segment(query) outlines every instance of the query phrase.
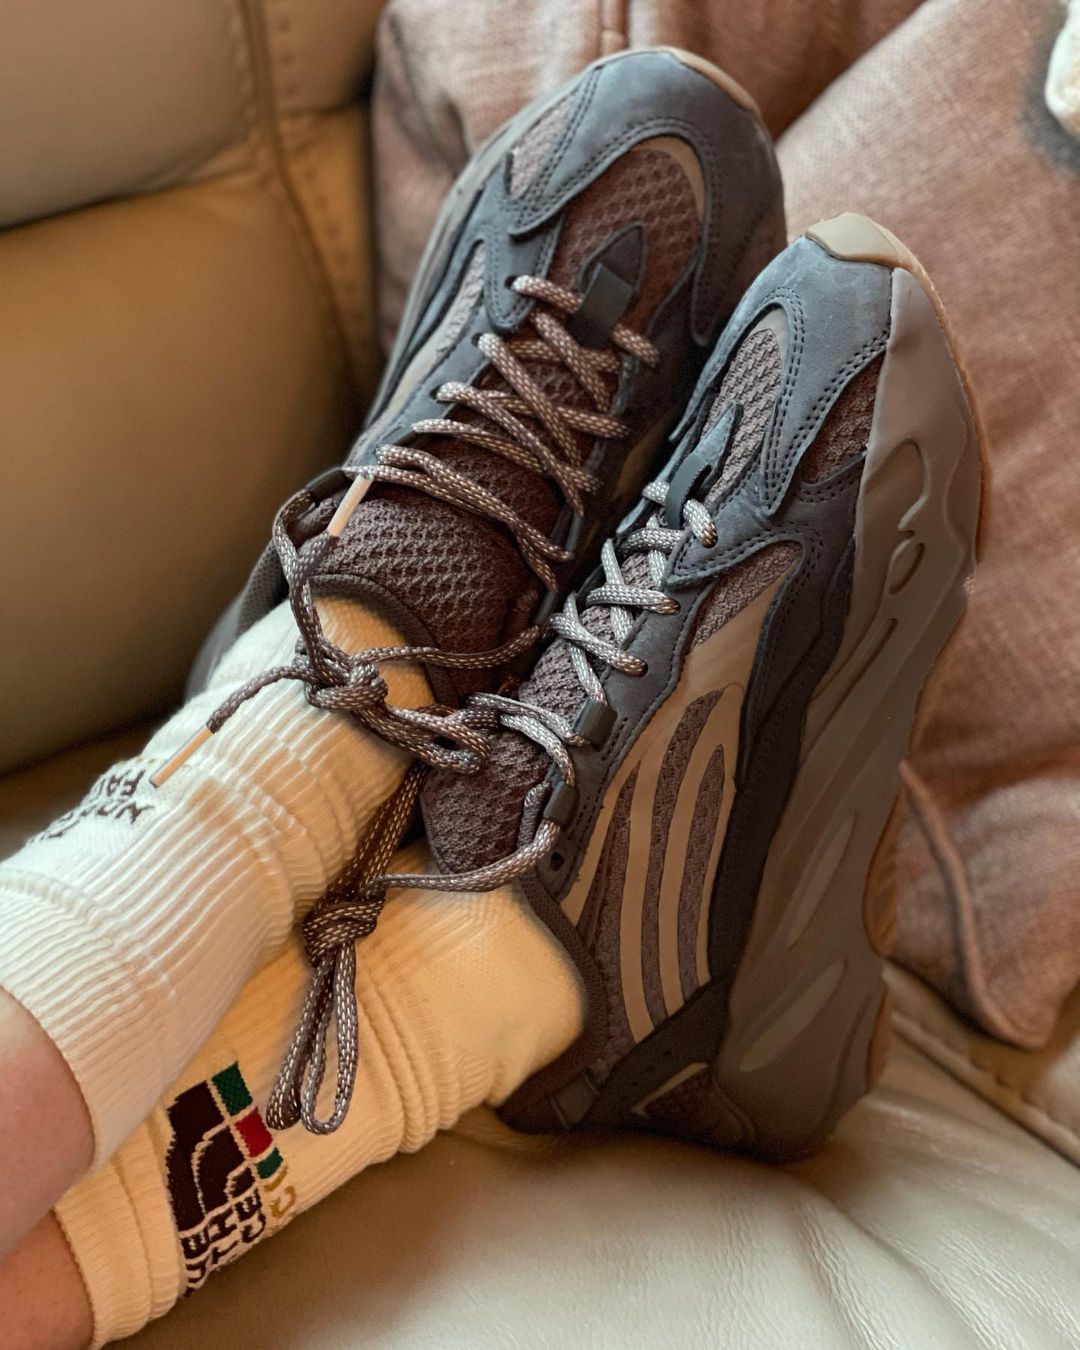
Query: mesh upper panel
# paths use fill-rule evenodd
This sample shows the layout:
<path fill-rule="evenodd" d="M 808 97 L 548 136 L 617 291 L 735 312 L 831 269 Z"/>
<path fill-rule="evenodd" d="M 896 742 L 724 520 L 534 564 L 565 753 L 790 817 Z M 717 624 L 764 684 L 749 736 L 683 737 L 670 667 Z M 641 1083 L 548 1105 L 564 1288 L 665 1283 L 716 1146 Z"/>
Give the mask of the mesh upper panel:
<path fill-rule="evenodd" d="M 703 1067 L 666 1093 L 655 1099 L 644 1108 L 646 1116 L 655 1124 L 677 1130 L 696 1115 L 707 1100 L 710 1081 L 710 1069 Z"/>
<path fill-rule="evenodd" d="M 818 434 L 800 462 L 799 475 L 803 481 L 816 481 L 825 477 L 860 455 L 865 449 L 869 438 L 877 386 L 883 358 L 879 356 L 855 376 L 844 389 L 828 414 Z"/>
<path fill-rule="evenodd" d="M 488 760 L 479 774 L 464 781 L 449 773 L 432 773 L 424 789 L 425 818 L 433 847 L 446 869 L 457 871 L 494 862 L 516 848 L 525 793 L 545 777 L 551 760 L 544 751 L 512 730 L 496 737 Z M 716 414 L 733 399 L 738 399 L 745 409 L 727 459 L 738 461 L 735 469 L 724 468 L 731 482 L 760 444 L 781 380 L 781 354 L 775 333 L 768 327 L 752 330 L 733 355 L 715 404 Z M 698 619 L 692 645 L 713 634 L 795 562 L 799 546 L 786 542 L 768 547 L 739 564 L 718 580 Z M 518 691 L 522 701 L 549 708 L 572 720 L 585 696 L 572 667 L 567 643 L 556 640 L 542 653 L 531 676 Z M 603 605 L 582 609 L 580 619 L 589 632 L 612 637 L 610 610 Z M 650 584 L 647 554 L 635 554 L 622 565 L 629 584 Z M 475 812 L 475 803 L 484 802 L 484 813 Z"/>
<path fill-rule="evenodd" d="M 680 791 L 699 737 L 711 713 L 721 696 L 720 691 L 713 691 L 696 699 L 686 708 L 665 752 L 655 789 L 649 855 L 643 892 L 641 957 L 646 1004 L 655 1023 L 665 1020 L 667 1014 L 660 975 L 659 928 L 658 910 L 667 839 L 670 832 Z"/>
<path fill-rule="evenodd" d="M 576 208 L 564 225 L 560 249 L 551 271 L 551 279 L 559 284 L 573 286 L 579 266 L 614 234 L 633 221 L 643 224 L 646 241 L 646 271 L 641 291 L 623 320 L 631 327 L 644 328 L 655 307 L 680 277 L 700 239 L 700 221 L 693 190 L 682 167 L 664 151 L 644 146 L 628 152 L 583 193 Z"/>
<path fill-rule="evenodd" d="M 737 564 L 721 576 L 699 612 L 691 643 L 693 647 L 713 636 L 774 581 L 785 573 L 797 561 L 801 547 L 792 541 L 782 541 L 766 547 Z"/>
<path fill-rule="evenodd" d="M 605 1075 L 636 1043 L 626 1015 L 620 968 L 620 948 L 622 896 L 626 875 L 629 849 L 631 804 L 639 775 L 636 769 L 624 785 L 616 803 L 597 869 L 582 915 L 581 927 L 591 940 L 590 945 L 602 981 L 607 1014 L 604 1049 L 592 1066 L 598 1074 Z"/>
<path fill-rule="evenodd" d="M 375 486 L 353 514 L 319 584 L 324 588 L 364 582 L 389 594 L 416 623 L 406 635 L 416 640 L 423 631 L 448 651 L 481 651 L 493 648 L 521 631 L 539 601 L 541 589 L 508 533 L 497 524 L 407 488 Z M 629 152 L 607 169 L 569 208 L 550 273 L 558 283 L 572 285 L 587 257 L 616 231 L 637 220 L 644 225 L 647 282 L 636 304 L 638 323 L 648 318 L 648 307 L 666 294 L 688 260 L 700 233 L 692 189 L 682 168 L 661 150 Z M 444 437 L 421 438 L 421 445 L 488 489 L 545 535 L 553 531 L 561 500 L 551 482 L 491 452 Z M 562 364 L 527 363 L 530 375 L 550 397 L 568 406 L 593 407 L 591 399 Z M 492 685 L 493 671 L 455 672 L 452 678 L 459 695 Z M 455 310 L 463 308 L 479 290 L 474 260 L 470 260 Z M 506 387 L 501 377 L 492 368 L 480 382 L 490 388 Z M 579 456 L 588 455 L 593 440 L 584 434 L 577 436 Z M 520 336 L 536 336 L 527 323 Z M 461 410 L 455 417 L 476 417 Z"/>
<path fill-rule="evenodd" d="M 706 422 L 706 427 L 713 425 L 731 401 L 739 401 L 742 413 L 718 479 L 706 499 L 710 506 L 720 501 L 739 476 L 760 445 L 776 398 L 782 372 L 782 356 L 775 333 L 769 328 L 759 327 L 749 333 L 732 357 Z"/>

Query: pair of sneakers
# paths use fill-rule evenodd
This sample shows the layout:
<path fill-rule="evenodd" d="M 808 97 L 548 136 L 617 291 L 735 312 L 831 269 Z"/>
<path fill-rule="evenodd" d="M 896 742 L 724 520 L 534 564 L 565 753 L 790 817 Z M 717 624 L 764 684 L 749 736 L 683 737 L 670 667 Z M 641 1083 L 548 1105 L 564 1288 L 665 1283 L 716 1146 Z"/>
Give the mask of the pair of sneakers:
<path fill-rule="evenodd" d="M 899 771 L 924 680 L 963 610 L 980 518 L 981 447 L 972 405 L 935 292 L 915 258 L 889 232 L 854 214 L 821 223 L 786 249 L 781 183 L 770 139 L 750 98 L 712 65 L 663 48 L 606 57 L 511 121 L 475 155 L 451 191 L 424 255 L 368 426 L 345 464 L 288 501 L 235 615 L 234 632 L 289 595 L 301 634 L 295 663 L 252 681 L 210 719 L 204 737 L 271 679 L 299 678 L 312 702 L 350 717 L 414 755 L 414 763 L 339 881 L 303 922 L 316 977 L 267 1119 L 332 1130 L 347 1111 L 357 1052 L 352 952 L 396 884 L 475 890 L 516 881 L 581 973 L 588 1006 L 579 1040 L 520 1087 L 501 1109 L 509 1124 L 528 1131 L 610 1126 L 655 1129 L 776 1158 L 812 1150 L 881 1070 L 889 1025 L 881 970 L 895 911 L 889 859 Z M 350 595 L 384 608 L 412 646 L 347 654 L 322 633 L 318 597 Z M 422 662 L 440 704 L 420 709 L 390 707 L 381 668 L 392 659 Z M 386 870 L 419 805 L 436 866 L 430 876 L 399 878 Z M 336 1019 L 338 1089 L 329 1119 L 315 1112 L 330 1022 Z"/>

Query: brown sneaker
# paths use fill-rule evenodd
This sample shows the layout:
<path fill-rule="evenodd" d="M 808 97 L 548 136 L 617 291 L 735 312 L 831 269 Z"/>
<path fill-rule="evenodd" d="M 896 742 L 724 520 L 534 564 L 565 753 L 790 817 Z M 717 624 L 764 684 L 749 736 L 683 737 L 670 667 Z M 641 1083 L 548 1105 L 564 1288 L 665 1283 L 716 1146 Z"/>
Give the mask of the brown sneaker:
<path fill-rule="evenodd" d="M 888 1029 L 881 965 L 893 920 L 888 831 L 902 757 L 923 682 L 963 610 L 980 515 L 980 437 L 934 291 L 909 251 L 864 217 L 846 216 L 817 226 L 768 266 L 744 298 L 702 374 L 673 457 L 601 556 L 601 565 L 551 625 L 558 635 L 514 700 L 483 694 L 472 702 L 503 726 L 479 775 L 431 774 L 421 794 L 429 840 L 444 874 L 421 884 L 472 890 L 518 877 L 535 909 L 578 965 L 588 996 L 587 1028 L 569 1051 L 524 1084 L 502 1108 L 509 1123 L 530 1130 L 612 1125 L 657 1129 L 776 1157 L 796 1156 L 816 1146 L 879 1070 Z"/>
<path fill-rule="evenodd" d="M 367 427 L 344 467 L 323 475 L 284 505 L 275 523 L 274 540 L 200 666 L 204 680 L 217 652 L 288 593 L 302 639 L 294 665 L 254 680 L 209 720 L 205 738 L 271 678 L 297 678 L 318 705 L 339 710 L 432 764 L 469 767 L 483 743 L 451 710 L 471 691 L 495 689 L 530 647 L 576 575 L 577 567 L 635 499 L 720 327 L 756 271 L 784 242 L 781 188 L 771 143 L 749 98 L 716 69 L 695 57 L 666 49 L 628 52 L 598 61 L 558 92 L 526 108 L 474 156 L 447 199 L 412 289 L 403 323 Z M 350 655 L 327 641 L 314 602 L 323 595 L 357 596 L 385 611 L 412 646 Z M 390 659 L 423 662 L 441 708 L 422 710 L 390 708 L 378 666 Z"/>

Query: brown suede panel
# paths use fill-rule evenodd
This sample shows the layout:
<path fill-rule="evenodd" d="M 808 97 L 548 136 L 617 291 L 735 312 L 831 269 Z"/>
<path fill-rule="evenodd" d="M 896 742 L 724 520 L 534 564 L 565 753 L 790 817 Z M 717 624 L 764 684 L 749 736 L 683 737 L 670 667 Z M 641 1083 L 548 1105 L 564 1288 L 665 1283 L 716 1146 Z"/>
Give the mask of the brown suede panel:
<path fill-rule="evenodd" d="M 650 1103 L 644 1109 L 648 1118 L 654 1125 L 678 1132 L 683 1124 L 691 1119 L 704 1106 L 708 1096 L 710 1073 L 709 1068 L 702 1068 Z"/>
<path fill-rule="evenodd" d="M 679 792 L 697 741 L 710 713 L 720 699 L 720 692 L 714 691 L 697 699 L 687 707 L 665 753 L 656 785 L 653 816 L 650 835 L 650 854 L 644 885 L 642 944 L 642 964 L 646 1001 L 651 1017 L 658 1024 L 665 1019 L 666 1013 L 659 973 L 659 944 L 658 905 L 665 860 L 665 850 Z"/>
<path fill-rule="evenodd" d="M 640 879 L 626 876 L 630 833 L 630 807 L 637 784 L 638 773 L 636 769 L 624 785 L 617 800 L 594 879 L 579 925 L 591 951 L 603 984 L 607 1014 L 607 1032 L 604 1050 L 593 1063 L 593 1070 L 602 1077 L 619 1061 L 634 1044 L 634 1038 L 628 1022 L 623 998 L 620 965 L 620 935 L 623 889 L 626 884 L 640 884 Z"/>
<path fill-rule="evenodd" d="M 511 157 L 510 190 L 512 197 L 520 196 L 534 179 L 553 148 L 565 123 L 572 99 L 568 96 L 562 98 L 541 117 L 520 139 L 515 145 Z"/>
<path fill-rule="evenodd" d="M 707 900 L 704 889 L 707 878 L 708 865 L 714 847 L 727 770 L 723 746 L 714 751 L 709 761 L 699 794 L 688 844 L 679 904 L 678 950 L 681 988 L 684 998 L 689 999 L 699 986 L 697 967 L 697 935 L 702 906 Z"/>

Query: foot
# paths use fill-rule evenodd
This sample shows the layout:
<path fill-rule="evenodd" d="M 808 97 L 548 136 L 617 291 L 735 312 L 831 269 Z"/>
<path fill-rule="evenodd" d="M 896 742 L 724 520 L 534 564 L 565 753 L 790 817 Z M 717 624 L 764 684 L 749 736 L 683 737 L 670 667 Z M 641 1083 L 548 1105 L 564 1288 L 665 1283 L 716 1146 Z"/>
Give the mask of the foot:
<path fill-rule="evenodd" d="M 576 558 L 636 492 L 707 351 L 714 326 L 734 305 L 760 254 L 774 254 L 784 235 L 778 174 L 770 142 L 748 100 L 716 70 L 672 52 L 638 52 L 597 64 L 545 103 L 532 106 L 473 160 L 451 197 L 418 280 L 386 384 L 348 466 L 298 494 L 278 513 L 272 548 L 240 605 L 242 636 L 217 663 L 204 690 L 159 732 L 144 754 L 104 776 L 81 805 L 0 868 L 0 980 L 59 1048 L 85 1100 L 98 1164 L 125 1138 L 216 1025 L 250 975 L 278 952 L 296 917 L 342 872 L 370 811 L 401 778 L 404 751 L 430 763 L 470 767 L 482 745 L 475 730 L 445 712 L 469 690 L 493 688 L 540 634 L 538 619 L 570 585 Z M 288 588 L 292 615 L 275 604 Z"/>
<path fill-rule="evenodd" d="M 516 873 L 535 909 L 577 965 L 589 994 L 586 1028 L 569 1050 L 525 1082 L 502 1108 L 508 1122 L 529 1131 L 612 1125 L 657 1129 L 779 1158 L 813 1149 L 878 1072 L 887 1033 L 881 962 L 893 923 L 886 833 L 920 689 L 963 609 L 980 515 L 980 438 L 936 295 L 916 260 L 892 237 L 863 217 L 845 216 L 818 225 L 767 267 L 742 301 L 709 360 L 682 422 L 674 456 L 602 555 L 602 564 L 552 624 L 557 636 L 514 701 L 482 699 L 504 725 L 480 776 L 431 775 L 422 794 L 429 839 L 443 868 L 505 880 Z"/>
<path fill-rule="evenodd" d="M 472 762 L 477 741 L 454 718 L 389 706 L 379 665 L 408 658 L 423 664 L 439 703 L 454 708 L 468 692 L 496 688 L 540 634 L 542 623 L 572 582 L 577 568 L 635 499 L 721 325 L 760 265 L 784 245 L 781 187 L 771 143 L 748 96 L 706 61 L 668 49 L 627 52 L 597 62 L 553 94 L 528 106 L 474 156 L 449 194 L 414 283 L 399 335 L 367 426 L 344 468 L 327 473 L 281 509 L 274 539 L 217 643 L 236 635 L 290 591 L 303 647 L 291 676 L 304 682 L 314 702 L 339 710 L 429 763 L 462 766 Z M 323 634 L 313 599 L 331 594 L 359 598 L 385 613 L 412 646 L 391 651 L 342 653 Z M 218 731 L 238 704 L 235 700 L 214 716 L 201 736 Z"/>

